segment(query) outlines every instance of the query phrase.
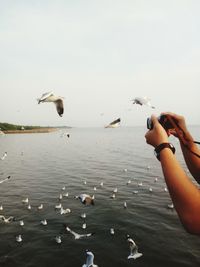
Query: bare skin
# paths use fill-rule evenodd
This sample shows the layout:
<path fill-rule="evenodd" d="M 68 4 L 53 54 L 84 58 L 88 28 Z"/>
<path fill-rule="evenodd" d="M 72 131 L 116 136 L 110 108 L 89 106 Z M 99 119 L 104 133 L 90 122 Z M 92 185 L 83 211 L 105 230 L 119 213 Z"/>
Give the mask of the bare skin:
<path fill-rule="evenodd" d="M 167 186 L 175 208 L 184 227 L 189 233 L 194 234 L 200 234 L 200 192 L 197 186 L 193 184 L 193 183 L 187 175 L 179 163 L 176 157 L 169 148 L 164 148 L 160 153 L 160 160 L 163 172 Z M 171 134 L 178 137 L 174 129 L 170 130 L 167 133 L 158 121 L 156 117 L 152 115 L 151 118 L 154 126 L 153 129 L 148 131 L 145 136 L 146 142 L 154 147 L 156 147 L 162 143 L 169 142 L 168 137 Z M 186 148 L 181 144 L 181 146 L 186 163 L 188 167 L 195 179 L 199 182 L 200 180 L 200 159 L 195 156 Z M 184 138 L 188 140 L 188 145 L 192 150 L 199 154 L 200 152 L 197 146 L 193 143 L 193 139 L 186 127 L 185 121 L 183 117 L 172 113 L 167 113 L 175 119 L 183 131 Z"/>

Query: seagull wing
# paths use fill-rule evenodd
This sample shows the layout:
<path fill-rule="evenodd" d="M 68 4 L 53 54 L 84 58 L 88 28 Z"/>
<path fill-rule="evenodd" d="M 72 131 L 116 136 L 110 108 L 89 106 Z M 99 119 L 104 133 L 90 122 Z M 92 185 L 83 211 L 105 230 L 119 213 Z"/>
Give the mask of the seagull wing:
<path fill-rule="evenodd" d="M 94 254 L 93 253 L 88 251 L 87 254 L 86 262 L 86 266 L 89 266 L 87 267 L 92 266 L 93 266 Z"/>
<path fill-rule="evenodd" d="M 49 92 L 42 94 L 42 96 L 41 97 L 37 99 L 38 103 L 38 104 L 42 101 L 43 101 L 48 98 L 48 97 L 53 96 L 53 92 Z"/>
<path fill-rule="evenodd" d="M 13 218 L 15 217 L 11 216 L 6 220 L 9 222 L 13 221 L 15 219 Z"/>
<path fill-rule="evenodd" d="M 0 215 L 0 219 L 4 221 L 5 221 L 5 217 L 2 215 Z"/>
<path fill-rule="evenodd" d="M 55 101 L 57 111 L 60 117 L 61 115 L 61 118 L 64 112 L 64 108 L 63 101 L 62 99 L 57 99 L 59 100 Z"/>

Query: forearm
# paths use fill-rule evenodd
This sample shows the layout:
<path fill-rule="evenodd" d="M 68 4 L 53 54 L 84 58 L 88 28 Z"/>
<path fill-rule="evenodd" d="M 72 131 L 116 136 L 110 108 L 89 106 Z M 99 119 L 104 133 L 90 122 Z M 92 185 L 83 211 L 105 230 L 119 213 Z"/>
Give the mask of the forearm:
<path fill-rule="evenodd" d="M 199 211 L 200 203 L 200 194 L 199 190 L 191 181 L 188 177 L 180 165 L 176 158 L 170 150 L 166 148 L 161 151 L 160 156 L 161 163 L 165 180 L 167 185 L 173 202 L 180 219 L 186 229 L 191 233 L 200 234 L 200 215 Z"/>
<path fill-rule="evenodd" d="M 186 136 L 187 142 L 185 146 L 180 140 L 180 143 L 181 147 L 184 157 L 185 161 L 189 170 L 198 183 L 200 183 L 200 157 L 197 156 L 193 154 L 193 152 L 197 154 L 198 155 L 200 155 L 200 151 L 196 144 L 192 141 L 194 141 L 192 137 L 189 132 L 185 134 L 187 135 Z"/>

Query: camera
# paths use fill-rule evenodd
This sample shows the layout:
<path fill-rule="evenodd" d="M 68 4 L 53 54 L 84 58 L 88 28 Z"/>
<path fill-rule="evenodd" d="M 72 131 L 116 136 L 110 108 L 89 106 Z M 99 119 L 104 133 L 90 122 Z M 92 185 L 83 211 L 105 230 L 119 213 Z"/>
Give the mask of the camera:
<path fill-rule="evenodd" d="M 167 115 L 161 115 L 157 118 L 159 122 L 163 127 L 166 131 L 170 129 L 174 128 L 174 125 L 172 124 L 173 122 L 172 118 Z M 153 128 L 153 123 L 151 119 L 152 118 L 147 118 L 147 129 L 152 130 Z"/>

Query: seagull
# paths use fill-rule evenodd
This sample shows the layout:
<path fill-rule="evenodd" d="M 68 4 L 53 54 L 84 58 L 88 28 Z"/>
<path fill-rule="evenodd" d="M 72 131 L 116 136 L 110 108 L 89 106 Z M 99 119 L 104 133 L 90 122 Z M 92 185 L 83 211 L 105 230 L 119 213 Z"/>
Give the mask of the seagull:
<path fill-rule="evenodd" d="M 27 209 L 31 210 L 31 206 L 30 203 L 27 207 Z"/>
<path fill-rule="evenodd" d="M 92 236 L 93 234 L 94 236 L 94 233 L 80 234 L 77 233 L 73 231 L 67 226 L 66 225 L 66 230 L 72 234 L 73 236 L 74 234 L 74 237 L 76 240 L 79 239 Z"/>
<path fill-rule="evenodd" d="M 27 198 L 25 199 L 24 200 L 23 198 L 22 203 L 28 203 L 29 201 L 29 199 Z"/>
<path fill-rule="evenodd" d="M 38 210 L 44 209 L 43 208 L 43 204 L 41 204 L 38 206 Z"/>
<path fill-rule="evenodd" d="M 127 203 L 125 201 L 123 205 L 125 209 L 126 207 L 127 209 Z"/>
<path fill-rule="evenodd" d="M 2 155 L 1 160 L 4 160 L 7 156 L 7 152 L 5 152 L 3 156 Z"/>
<path fill-rule="evenodd" d="M 56 236 L 55 239 L 56 243 L 61 244 L 62 241 L 60 236 Z"/>
<path fill-rule="evenodd" d="M 64 207 L 61 207 L 60 212 L 61 215 L 64 214 L 70 213 L 71 211 L 69 208 L 65 209 L 62 208 Z"/>
<path fill-rule="evenodd" d="M 61 209 L 62 208 L 62 204 L 60 203 L 54 207 L 56 208 L 54 209 Z"/>
<path fill-rule="evenodd" d="M 155 107 L 151 105 L 150 100 L 148 97 L 136 97 L 132 100 L 133 102 L 133 104 L 146 105 L 152 108 L 153 109 L 155 109 Z"/>
<path fill-rule="evenodd" d="M 10 179 L 11 176 L 8 176 L 8 177 L 0 181 L 0 184 Z"/>
<path fill-rule="evenodd" d="M 86 263 L 81 266 L 84 267 L 97 267 L 99 266 L 95 265 L 93 261 L 94 261 L 94 255 L 91 251 L 87 251 L 86 249 L 87 258 L 86 259 Z"/>
<path fill-rule="evenodd" d="M 67 192 L 63 194 L 64 197 L 68 197 L 69 195 L 69 193 Z"/>
<path fill-rule="evenodd" d="M 42 219 L 40 223 L 45 226 L 47 225 L 47 220 L 45 218 L 43 221 Z"/>
<path fill-rule="evenodd" d="M 115 234 L 114 228 L 111 228 L 110 230 L 110 234 L 113 235 Z"/>
<path fill-rule="evenodd" d="M 79 198 L 82 203 L 86 205 L 91 205 L 89 204 L 94 205 L 94 196 L 95 195 L 91 196 L 87 194 L 81 194 L 75 198 Z"/>
<path fill-rule="evenodd" d="M 64 109 L 63 100 L 64 98 L 59 96 L 55 96 L 53 92 L 46 92 L 48 93 L 44 93 L 39 99 L 36 100 L 38 100 L 38 104 L 45 102 L 51 102 L 55 103 L 57 111 L 60 117 L 62 117 L 63 113 L 64 113 Z"/>
<path fill-rule="evenodd" d="M 104 127 L 107 128 L 115 128 L 120 126 L 121 119 L 119 118 L 115 120 L 106 126 Z"/>
<path fill-rule="evenodd" d="M 15 220 L 16 219 L 12 216 L 11 216 L 7 218 L 4 217 L 6 216 L 0 215 L 0 218 L 3 222 L 8 223 L 9 223 Z"/>
<path fill-rule="evenodd" d="M 82 228 L 85 229 L 86 229 L 87 226 L 86 223 L 83 223 Z"/>
<path fill-rule="evenodd" d="M 86 217 L 86 213 L 82 213 L 81 216 L 81 218 L 85 219 Z"/>
<path fill-rule="evenodd" d="M 0 206 L 0 210 L 3 210 L 3 206 L 1 204 Z"/>
<path fill-rule="evenodd" d="M 20 226 L 24 226 L 24 221 L 22 220 L 20 220 L 19 223 Z"/>
<path fill-rule="evenodd" d="M 168 204 L 167 207 L 170 209 L 174 209 L 174 207 L 173 202 L 172 204 Z"/>
<path fill-rule="evenodd" d="M 128 259 L 136 259 L 142 256 L 143 254 L 138 252 L 138 247 L 133 240 L 134 239 L 128 238 L 127 241 L 129 242 L 130 248 L 130 256 L 129 254 Z"/>
<path fill-rule="evenodd" d="M 19 236 L 16 236 L 16 241 L 18 242 L 22 242 L 22 238 L 21 235 L 17 235 Z"/>

